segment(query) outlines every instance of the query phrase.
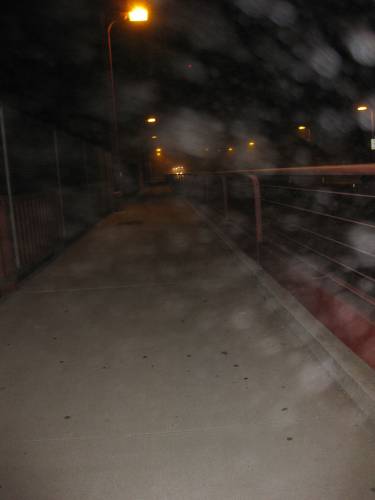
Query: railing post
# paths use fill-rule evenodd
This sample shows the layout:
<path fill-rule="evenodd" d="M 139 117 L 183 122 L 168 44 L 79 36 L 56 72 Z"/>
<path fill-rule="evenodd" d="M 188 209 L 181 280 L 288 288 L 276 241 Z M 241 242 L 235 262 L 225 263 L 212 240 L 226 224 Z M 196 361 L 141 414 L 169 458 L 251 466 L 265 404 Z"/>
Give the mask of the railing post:
<path fill-rule="evenodd" d="M 226 176 L 222 175 L 220 177 L 221 179 L 223 191 L 223 202 L 224 214 L 224 218 L 227 219 L 228 215 L 228 193 L 227 180 Z"/>
<path fill-rule="evenodd" d="M 90 190 L 89 173 L 88 161 L 87 146 L 86 142 L 83 140 L 81 144 L 82 146 L 82 150 L 83 164 L 85 175 L 86 186 L 88 191 Z"/>
<path fill-rule="evenodd" d="M 5 198 L 0 198 L 0 295 L 2 291 L 9 291 L 15 287 L 17 279 L 14 256 L 14 251 L 12 243 L 12 238 L 9 229 L 9 219 L 7 213 L 7 204 Z"/>
<path fill-rule="evenodd" d="M 256 224 L 256 232 L 257 254 L 257 259 L 260 263 L 260 247 L 263 241 L 263 231 L 262 214 L 261 193 L 259 180 L 256 175 L 248 175 L 252 183 L 254 198 L 254 204 Z"/>
<path fill-rule="evenodd" d="M 16 268 L 20 269 L 21 265 L 20 258 L 18 238 L 15 217 L 15 209 L 14 205 L 10 171 L 9 158 L 8 154 L 6 132 L 4 110 L 4 108 L 1 104 L 0 111 L 0 116 L 1 136 L 3 151 L 3 157 L 7 191 L 8 199 L 9 213 L 10 219 L 14 253 Z"/>
<path fill-rule="evenodd" d="M 63 194 L 61 177 L 60 162 L 60 156 L 58 138 L 57 130 L 55 128 L 54 133 L 54 143 L 55 157 L 56 173 L 58 189 L 58 193 L 60 213 L 62 233 L 62 239 L 65 240 L 66 236 L 65 220 L 64 213 L 64 207 Z"/>

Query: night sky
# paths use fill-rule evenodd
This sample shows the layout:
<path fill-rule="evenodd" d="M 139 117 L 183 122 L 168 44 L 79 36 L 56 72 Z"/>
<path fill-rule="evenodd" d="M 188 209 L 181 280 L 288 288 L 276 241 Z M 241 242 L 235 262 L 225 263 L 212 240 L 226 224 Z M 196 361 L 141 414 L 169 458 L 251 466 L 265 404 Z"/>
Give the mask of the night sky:
<path fill-rule="evenodd" d="M 145 116 L 150 113 L 159 115 L 164 125 L 160 127 L 170 147 L 177 149 L 182 141 L 171 132 L 185 119 L 206 132 L 208 145 L 213 134 L 213 147 L 242 144 L 250 137 L 255 137 L 271 155 L 266 157 L 277 165 L 314 161 L 368 161 L 367 144 L 370 132 L 367 116 L 354 112 L 357 103 L 374 101 L 375 31 L 374 2 L 365 0 L 317 2 L 260 0 L 196 1 L 159 0 L 153 2 L 151 22 L 143 27 L 118 23 L 113 30 L 114 62 L 122 141 L 124 145 L 142 136 Z M 86 138 L 110 145 L 110 104 L 105 39 L 105 26 L 123 7 L 123 3 L 98 0 L 39 1 L 25 7 L 19 4 L 7 7 L 2 16 L 1 95 L 5 102 Z M 300 123 L 308 124 L 314 135 L 310 145 L 295 132 Z M 194 147 L 190 153 L 199 155 Z"/>

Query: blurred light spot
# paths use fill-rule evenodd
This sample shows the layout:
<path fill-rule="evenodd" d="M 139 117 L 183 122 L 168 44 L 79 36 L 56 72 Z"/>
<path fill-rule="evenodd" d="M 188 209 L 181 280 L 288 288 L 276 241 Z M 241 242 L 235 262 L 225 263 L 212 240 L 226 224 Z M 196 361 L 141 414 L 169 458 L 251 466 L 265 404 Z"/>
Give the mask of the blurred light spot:
<path fill-rule="evenodd" d="M 299 381 L 302 388 L 304 392 L 320 393 L 328 389 L 333 383 L 327 372 L 322 368 L 321 364 L 317 363 L 311 363 L 309 364 L 305 363 L 300 372 L 299 377 Z"/>
<path fill-rule="evenodd" d="M 294 7 L 289 2 L 285 1 L 280 1 L 275 4 L 272 10 L 270 17 L 271 20 L 276 24 L 283 27 L 292 25 L 295 21 L 297 15 Z"/>
<path fill-rule="evenodd" d="M 359 63 L 367 66 L 371 66 L 375 65 L 375 35 L 372 31 L 368 30 L 361 30 L 351 34 L 347 41 L 348 47 L 354 59 Z"/>
<path fill-rule="evenodd" d="M 342 114 L 338 112 L 333 109 L 328 108 L 323 110 L 320 114 L 319 119 L 319 123 L 322 128 L 331 135 L 335 135 L 337 136 L 345 133 L 350 130 L 351 126 L 350 121 Z"/>
<path fill-rule="evenodd" d="M 311 59 L 311 65 L 315 71 L 325 78 L 331 79 L 337 76 L 340 70 L 341 64 L 341 59 L 337 52 L 330 47 L 326 46 L 327 47 L 321 47 L 314 52 Z"/>
<path fill-rule="evenodd" d="M 268 0 L 236 0 L 237 6 L 246 14 L 250 16 L 256 17 L 260 17 L 266 15 L 269 10 L 271 2 Z"/>

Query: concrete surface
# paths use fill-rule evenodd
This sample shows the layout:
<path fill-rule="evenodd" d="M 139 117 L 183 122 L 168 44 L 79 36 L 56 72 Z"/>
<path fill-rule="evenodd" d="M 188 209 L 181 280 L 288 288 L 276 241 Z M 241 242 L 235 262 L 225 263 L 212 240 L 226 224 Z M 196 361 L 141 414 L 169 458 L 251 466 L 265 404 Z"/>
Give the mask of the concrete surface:
<path fill-rule="evenodd" d="M 0 303 L 0 494 L 2 500 L 292 500 L 375 499 L 375 450 L 373 429 L 364 415 L 309 350 L 299 334 L 303 328 L 271 294 L 245 264 L 188 205 L 160 193 L 128 206 L 105 220 L 44 269 L 23 284 L 22 289 Z"/>

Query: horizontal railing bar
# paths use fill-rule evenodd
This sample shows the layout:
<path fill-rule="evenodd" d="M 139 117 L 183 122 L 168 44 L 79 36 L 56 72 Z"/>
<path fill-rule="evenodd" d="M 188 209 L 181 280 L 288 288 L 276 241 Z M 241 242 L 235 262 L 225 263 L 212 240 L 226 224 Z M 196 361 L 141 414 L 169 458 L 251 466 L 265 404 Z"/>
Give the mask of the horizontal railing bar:
<path fill-rule="evenodd" d="M 360 221 L 343 217 L 335 216 L 330 214 L 326 214 L 322 212 L 315 211 L 292 205 L 282 203 L 271 200 L 268 200 L 263 198 L 262 201 L 270 204 L 274 204 L 299 211 L 301 211 L 315 215 L 321 216 L 332 219 L 353 224 L 371 228 L 371 229 L 375 229 L 375 225 Z"/>
<path fill-rule="evenodd" d="M 311 230 L 303 228 L 300 226 L 296 224 L 289 224 L 289 226 L 297 228 L 297 229 L 302 231 L 313 235 L 319 238 L 324 239 L 326 240 L 345 247 L 355 251 L 359 253 L 361 253 L 372 258 L 375 258 L 375 254 L 370 253 L 366 251 L 353 246 L 335 239 L 327 236 L 320 233 L 315 232 Z M 267 219 L 271 221 L 273 221 L 274 220 L 269 217 L 265 217 L 265 219 Z"/>
<path fill-rule="evenodd" d="M 320 234 L 308 229 L 303 228 L 300 226 L 293 224 L 289 224 L 294 227 L 295 227 L 304 232 L 306 232 L 322 239 L 332 242 L 350 249 L 363 254 L 370 257 L 375 258 L 375 254 L 366 251 L 353 246 L 330 237 L 325 235 Z"/>
<path fill-rule="evenodd" d="M 353 164 L 351 165 L 332 165 L 312 166 L 296 167 L 274 168 L 251 170 L 251 173 L 255 173 L 259 175 L 375 175 L 375 164 Z"/>
<path fill-rule="evenodd" d="M 363 291 L 354 286 L 350 284 L 346 281 L 329 273 L 325 275 L 318 278 L 321 279 L 328 279 L 334 282 L 338 285 L 344 288 L 366 302 L 372 306 L 375 306 L 375 299 Z M 300 255 L 293 252 L 288 248 L 273 241 L 271 241 L 271 244 L 281 249 L 285 252 L 300 260 L 303 264 L 310 267 L 315 271 L 321 271 L 318 267 L 313 265 L 311 262 L 305 259 Z"/>
<path fill-rule="evenodd" d="M 316 250 L 311 247 L 293 239 L 276 229 L 276 233 L 280 234 L 284 238 L 306 249 L 307 249 L 325 259 L 358 275 L 366 279 L 375 283 L 375 278 L 367 275 L 333 258 L 323 253 Z"/>
<path fill-rule="evenodd" d="M 325 277 L 331 280 L 340 286 L 346 289 L 363 300 L 367 302 L 371 305 L 375 305 L 375 299 L 359 289 L 351 285 L 345 281 L 332 275 L 332 273 L 328 273 Z M 319 271 L 319 268 L 313 265 L 298 254 L 291 252 L 291 250 L 287 248 L 283 249 L 301 260 L 305 264 L 311 266 L 314 270 Z M 238 229 L 248 234 L 248 230 L 243 226 L 236 224 L 233 220 L 229 219 L 228 220 L 229 223 Z M 287 237 L 282 233 L 281 236 L 294 242 L 298 244 L 298 242 L 292 239 Z M 372 278 L 368 276 L 363 274 L 363 276 L 372 281 Z M 278 246 L 276 243 L 271 240 L 271 244 Z M 342 266 L 346 266 L 343 263 Z"/>
<path fill-rule="evenodd" d="M 271 185 L 263 184 L 262 187 L 263 188 L 281 189 L 288 190 L 307 192 L 320 193 L 332 195 L 336 195 L 352 197 L 359 197 L 366 198 L 375 199 L 375 195 L 371 195 L 358 193 L 351 193 L 338 191 L 334 191 L 322 189 L 299 188 L 288 186 L 283 186 Z"/>
<path fill-rule="evenodd" d="M 183 175 L 233 175 L 238 174 L 242 175 L 246 174 L 261 175 L 313 175 L 311 176 L 320 175 L 318 176 L 325 175 L 375 175 L 375 166 L 374 162 L 369 164 L 331 165 L 308 166 L 294 167 L 274 167 L 266 168 L 230 170 L 217 171 L 213 172 L 189 172 Z"/>

